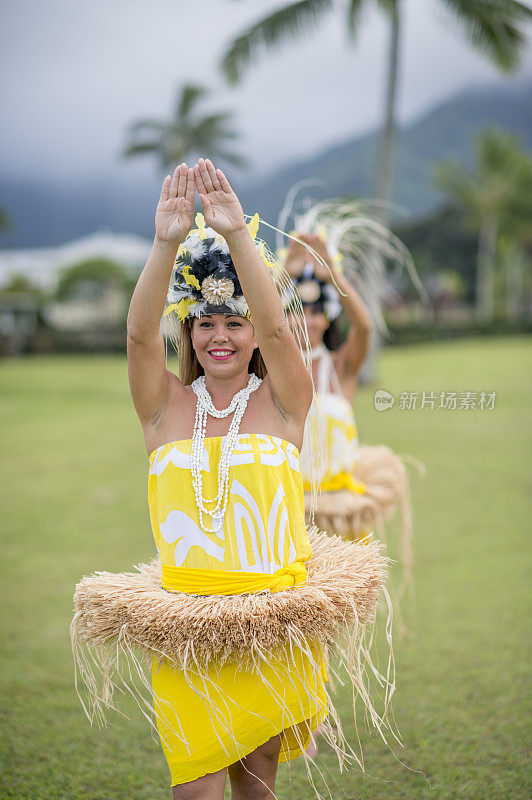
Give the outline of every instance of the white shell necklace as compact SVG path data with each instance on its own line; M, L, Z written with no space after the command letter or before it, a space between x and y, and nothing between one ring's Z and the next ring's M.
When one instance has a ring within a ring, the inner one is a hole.
M197 397L196 411L191 448L191 471L196 504L199 511L200 528L207 533L216 533L222 528L229 497L229 472L231 457L239 435L239 427L247 406L250 395L263 382L253 373L251 373L246 387L236 393L228 407L222 410L216 409L205 383L205 377L201 376L192 382L191 387ZM218 492L216 497L208 501L203 495L202 461L208 415L219 419L227 417L234 413L227 435L223 438L223 442L218 471ZM205 526L203 518L204 513L212 518L212 530ZM214 509L210 510L206 508L206 503L215 505Z

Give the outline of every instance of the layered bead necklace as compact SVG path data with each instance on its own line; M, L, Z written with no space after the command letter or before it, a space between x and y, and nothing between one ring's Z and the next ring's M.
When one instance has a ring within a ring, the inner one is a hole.
M229 500L229 473L231 457L239 435L239 427L247 406L250 395L260 386L263 381L251 373L246 387L236 393L228 407L222 410L216 409L205 383L205 377L201 376L192 382L191 387L197 397L196 411L191 448L191 467L193 486L201 530L207 533L218 533L222 527ZM228 432L223 441L218 472L218 492L215 498L208 500L203 495L202 461L208 415L218 419L227 417L234 413ZM203 518L204 513L212 518L212 530L205 526ZM206 504L216 504L213 510L206 509Z

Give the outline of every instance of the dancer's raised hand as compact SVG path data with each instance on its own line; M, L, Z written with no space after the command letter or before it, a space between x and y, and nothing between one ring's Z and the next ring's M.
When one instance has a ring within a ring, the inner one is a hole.
M335 267L325 241L319 234L306 234L302 233L297 236L302 241L309 245L322 260L318 260L313 253L308 252L308 260L312 262L314 274L317 279L328 283L332 283L332 277L331 272L334 276L335 271ZM323 260L329 269L327 269L322 262Z
M302 274L304 266L310 259L310 255L307 250L301 242L291 239L288 246L288 249L284 266L291 277L298 277ZM294 234L299 238L300 234Z
M206 224L211 227L222 236L226 236L241 230L245 230L246 225L241 204L223 172L215 168L211 161L200 158L194 169L197 188L202 205Z
M160 197L156 212L155 220L156 238L165 243L179 245L185 238L192 224L194 211L195 178L194 169L188 167L186 163L181 163L175 170L173 176L167 176L163 183Z

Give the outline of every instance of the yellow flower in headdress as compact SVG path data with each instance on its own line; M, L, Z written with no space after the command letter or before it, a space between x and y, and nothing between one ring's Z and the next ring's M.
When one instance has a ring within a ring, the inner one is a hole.
M266 266L271 267L275 267L279 264L275 259L271 260L270 258L264 242L263 241L259 249L259 253Z
M192 298L182 298L178 303L174 303L168 306L164 312L163 316L167 316L174 311L175 311L180 321L183 322L188 317L188 313L190 306L195 304L196 300Z
M195 228L190 231L185 240L179 247L175 262L171 285L167 294L168 305L164 313L165 317L174 311L181 322L192 315L200 317L211 307L225 308L223 313L231 313L250 318L249 308L239 286L237 295L238 276L231 258L229 247L225 238L206 225L204 215L198 212L195 217ZM258 213L252 216L247 225L251 237L263 261L270 270L275 269L278 265L265 244L257 237L260 221Z
M196 215L195 220L196 226L198 230L200 240L206 238L205 225L205 220L203 214L198 212Z
M191 286L199 290L201 289L200 283L194 275L191 275L189 271L191 266L192 265L188 264L183 267L182 274L186 283Z
M260 221L259 214L256 212L248 224L247 222L247 226L252 239L254 240L256 237L258 232Z

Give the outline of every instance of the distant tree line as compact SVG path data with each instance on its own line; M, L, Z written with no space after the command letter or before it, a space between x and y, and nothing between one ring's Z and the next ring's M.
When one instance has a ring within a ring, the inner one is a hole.
M462 163L448 162L435 165L435 180L449 197L449 204L427 217L396 228L397 233L411 251L421 276L454 271L462 277L466 285L465 300L474 306L478 323L489 324L496 316L513 320L530 317L532 260L532 157L521 149L515 137L490 127L477 137L475 162L472 169L467 169Z

